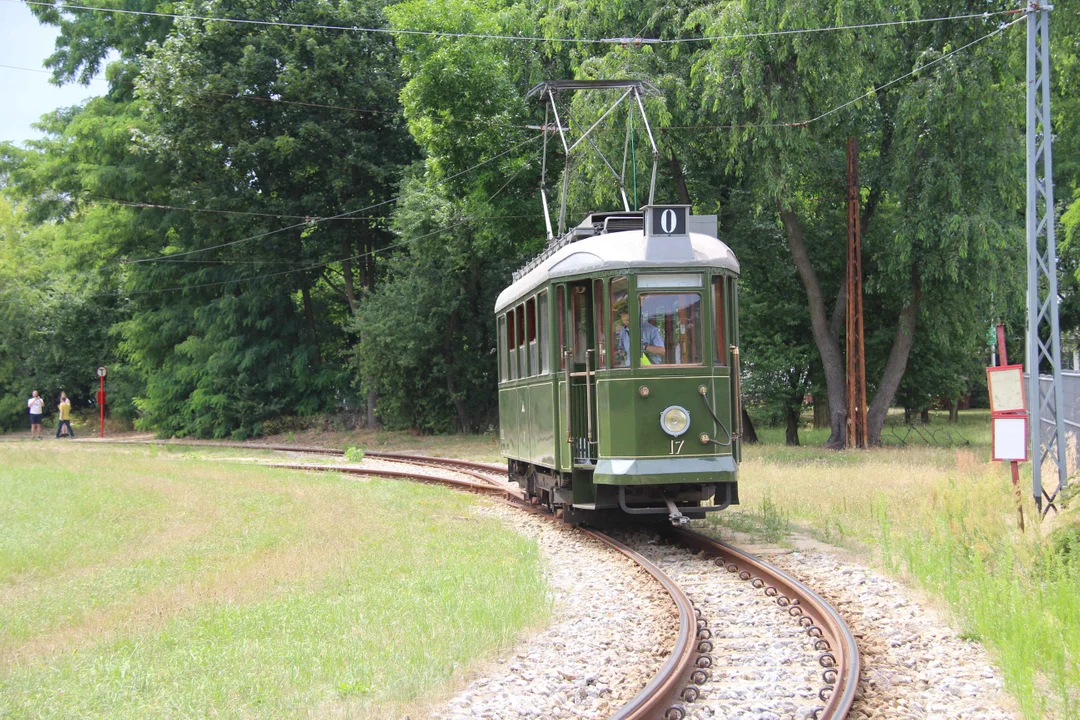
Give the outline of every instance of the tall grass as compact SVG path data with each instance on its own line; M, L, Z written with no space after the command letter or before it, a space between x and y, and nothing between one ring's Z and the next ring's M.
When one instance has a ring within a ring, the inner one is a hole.
M866 451L830 451L817 447L788 447L766 444L748 449L740 474L740 496L753 515L767 503L778 507L770 513L788 518L792 525L827 541L870 552L872 559L893 574L915 582L948 605L962 633L985 644L1000 667L1008 690L1017 700L1026 718L1080 718L1080 553L1075 545L1063 550L1046 541L1047 526L1041 525L1031 499L1025 499L1027 533L1019 532L1014 497L1006 465L989 463L987 413L964 413L961 431L972 443L960 449L925 446L889 447ZM1030 489L1030 475L1022 479L1025 497Z
M522 629L543 621L550 609L535 544L474 513L477 499L438 488L399 482L296 473L141 449L113 450L12 442L0 450L0 717L393 717L448 690L469 664L511 644Z

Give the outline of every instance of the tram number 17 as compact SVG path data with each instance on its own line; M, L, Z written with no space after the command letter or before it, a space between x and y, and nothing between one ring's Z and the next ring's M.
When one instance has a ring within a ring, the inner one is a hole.
M686 441L680 440L674 440L674 439L670 441L670 454L675 455L680 454L685 442Z

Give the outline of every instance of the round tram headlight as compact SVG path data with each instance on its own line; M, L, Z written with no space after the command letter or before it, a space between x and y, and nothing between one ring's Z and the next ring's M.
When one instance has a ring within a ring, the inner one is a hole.
M688 430L690 423L690 416L688 411L684 408L680 406L670 406L662 412L660 422L662 429L671 436L677 437L684 433Z

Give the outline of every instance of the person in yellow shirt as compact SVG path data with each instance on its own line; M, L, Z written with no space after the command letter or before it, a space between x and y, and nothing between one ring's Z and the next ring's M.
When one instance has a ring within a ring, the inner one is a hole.
M60 395L60 401L58 406L59 418L56 434L56 439L62 438L62 430L66 427L67 432L63 434L65 436L75 437L71 426L70 417L71 403L63 390Z

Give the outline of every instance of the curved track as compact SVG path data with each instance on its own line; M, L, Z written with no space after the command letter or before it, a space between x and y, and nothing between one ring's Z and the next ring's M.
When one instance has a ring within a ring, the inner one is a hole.
M838 612L806 585L760 559L724 543L685 529L669 529L669 539L713 559L722 570L736 574L770 597L804 628L819 654L823 683L819 696L825 705L816 708L812 717L822 720L842 720L851 708L859 676L860 661L854 637ZM665 588L679 613L679 631L673 648L662 668L642 690L612 716L612 720L681 720L688 713L683 703L692 703L700 696L697 687L709 680L711 633L685 593L652 562L615 539L594 530L578 529L621 553L643 568ZM466 477L450 477L411 470L394 470L295 462L272 462L267 465L287 469L332 472L375 477L393 477L441 485L492 496L556 521L554 517L531 506L520 489L505 482L506 469L498 465L399 453L366 452L365 456L399 464L449 470ZM326 455L345 455L343 450L319 447L244 443L186 441L173 444L265 450ZM156 441L114 441L121 444L152 444Z

